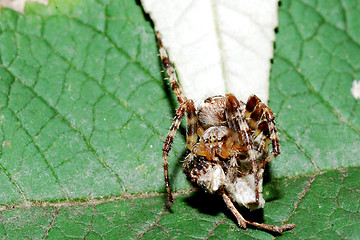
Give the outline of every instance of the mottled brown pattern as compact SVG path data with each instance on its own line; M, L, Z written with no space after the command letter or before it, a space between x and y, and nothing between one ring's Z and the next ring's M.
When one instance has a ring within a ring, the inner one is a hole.
M187 145L190 151L193 147L196 144L198 136L197 134L198 126L198 118L196 114L196 110L194 104L192 100L189 100L186 112L187 116Z
M185 95L183 93L178 83L177 78L175 71L175 70L172 65L171 62L168 57L166 51L163 47L163 45L160 37L158 31L156 34L158 42L159 48L160 56L162 60L163 64L170 79L171 86L176 96L179 103L183 103L187 101L187 99Z
M246 107L247 112L249 113L253 112L254 109L256 105L260 102L261 102L259 98L256 95L252 95L252 97L251 95L247 102ZM248 117L250 116L245 116Z
M212 126L218 126L226 124L225 113L225 107L226 99L222 96L215 96L213 97L207 98L204 102L200 103L199 109L197 115L198 113L200 123L204 128L208 128Z
M166 189L169 194L169 200L173 203L173 199L171 193L169 178L168 171L168 154L171 148L172 143L175 136L176 132L180 125L182 117L183 117L185 110L185 104L180 104L179 108L177 109L175 117L165 141L163 148L163 157L164 175L165 179Z

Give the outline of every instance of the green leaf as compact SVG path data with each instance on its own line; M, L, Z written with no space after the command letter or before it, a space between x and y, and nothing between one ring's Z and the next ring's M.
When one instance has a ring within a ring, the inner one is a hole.
M237 226L233 217L219 198L198 192L194 193L181 171L181 162L186 148L183 129L178 132L170 157L170 174L177 197L170 211L165 208L165 201L161 149L177 104L160 71L162 67L157 56L157 47L151 23L136 1L50 1L49 6L28 3L24 15L2 8L0 24L0 202L0 237L9 239L30 238L62 239L69 238L116 239L120 237L131 239L177 238L273 239L274 235L265 231L251 228L244 230ZM336 238L357 239L360 234L360 185L358 179L360 172L360 103L351 94L352 81L359 79L360 53L359 8L355 2L301 1L282 1L279 13L279 28L271 76L270 105L275 113L281 141L282 154L271 162L268 173L270 181L265 184L264 192L267 202L263 211L248 212L241 208L241 212L248 220L261 221L269 224L296 223L296 228L275 238Z
M280 20L279 32L277 36L276 49L271 81L271 107L277 114L277 120L282 138L283 154L272 164L274 177L279 178L359 165L360 139L360 108L359 101L354 98L351 93L352 82L359 78L360 56L360 48L358 43L360 39L360 34L355 35L348 33L346 27L345 16L341 17L353 8L346 5L321 3L317 6L313 6L309 3L298 1L289 1L283 3L279 13ZM338 15L332 12L340 12Z

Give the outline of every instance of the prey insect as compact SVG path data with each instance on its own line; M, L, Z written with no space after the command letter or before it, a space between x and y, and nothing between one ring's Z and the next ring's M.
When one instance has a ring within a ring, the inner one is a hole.
M211 193L221 195L226 205L236 218L239 226L246 228L248 224L279 233L294 228L295 224L286 224L281 226L269 225L246 220L239 212L233 202L251 209L262 208L265 203L262 192L262 179L265 165L281 153L273 114L269 107L265 104L255 95L250 96L246 104L236 98L233 94L229 93L224 96L216 96L210 97L195 107L193 100L187 98L182 91L178 82L175 70L171 63L163 46L158 31L157 36L160 54L162 61L170 80L171 87L175 94L179 103L174 119L167 136L163 148L163 160L166 189L170 202L173 202L169 180L168 165L168 156L173 140L185 113L187 121L187 146L190 152L185 158L183 165L183 170L189 180ZM273 149L270 154L270 143Z

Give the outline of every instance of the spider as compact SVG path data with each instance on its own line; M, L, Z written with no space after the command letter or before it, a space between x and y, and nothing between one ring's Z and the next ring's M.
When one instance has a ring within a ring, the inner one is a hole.
M247 224L262 228L279 233L294 228L295 224L286 224L281 226L269 225L246 220L239 212L233 202L251 209L263 208L265 201L262 194L262 179L265 165L281 153L273 114L269 107L262 102L256 95L250 96L246 104L236 98L233 94L229 93L224 96L217 96L209 97L196 108L193 100L187 98L183 93L178 82L174 68L171 63L163 46L159 32L155 34L158 41L160 56L170 80L171 86L179 103L174 119L167 136L163 148L163 161L166 190L171 203L173 202L168 173L168 156L173 140L185 113L187 117L187 147L190 152L185 158L183 165L183 170L189 180L212 194L220 194L228 208L236 218L238 225L246 229ZM269 155L270 141L272 145L272 153Z

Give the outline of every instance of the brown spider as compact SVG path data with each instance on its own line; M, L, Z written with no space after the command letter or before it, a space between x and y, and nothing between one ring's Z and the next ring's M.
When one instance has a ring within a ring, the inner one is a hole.
M188 179L209 192L222 195L224 202L236 218L239 225L245 229L247 224L252 225L280 233L286 230L294 228L295 224L289 224L277 226L249 221L243 218L234 205L233 201L250 209L262 208L265 202L262 193L262 177L265 165L280 153L279 143L273 114L269 107L262 103L256 95L251 95L246 104L238 100L234 95L229 93L224 96L216 96L210 97L201 103L199 107L195 108L193 100L187 98L183 93L178 83L175 71L162 44L159 33L156 33L161 58L170 79L171 86L180 105L177 110L163 147L163 161L166 188L170 202L173 202L168 175L168 155L174 138L183 116L186 111L187 119L187 146L190 152L186 157L183 165L184 171ZM268 155L271 140L272 146L272 153Z

